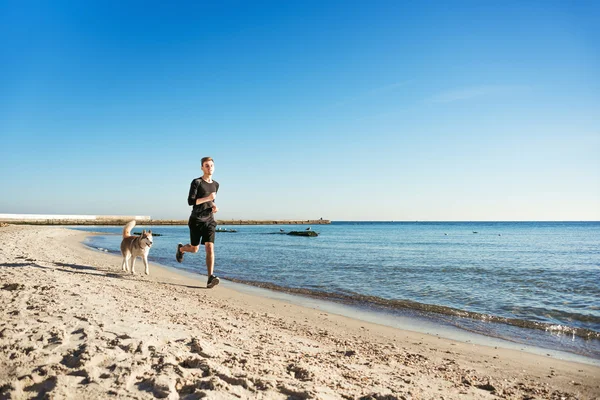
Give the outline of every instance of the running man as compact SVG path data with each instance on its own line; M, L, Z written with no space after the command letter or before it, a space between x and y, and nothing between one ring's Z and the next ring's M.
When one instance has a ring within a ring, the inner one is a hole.
M176 254L176 260L181 263L186 252L193 253L198 253L200 244L204 245L206 254L206 263L208 279L207 284L207 288L211 288L219 284L219 278L213 274L215 256L214 252L215 230L217 225L213 214L219 211L214 203L219 187L219 183L213 180L212 176L214 172L214 160L210 157L204 157L201 161L201 166L203 173L202 177L194 179L191 183L188 198L188 204L193 207L188 223L190 234L190 244L183 245L179 242Z

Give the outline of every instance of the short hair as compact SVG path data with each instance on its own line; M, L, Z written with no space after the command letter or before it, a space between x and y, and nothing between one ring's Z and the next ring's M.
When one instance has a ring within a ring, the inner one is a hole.
M201 166L203 166L205 162L209 161L213 161L214 163L214 160L210 157L203 157L201 160Z

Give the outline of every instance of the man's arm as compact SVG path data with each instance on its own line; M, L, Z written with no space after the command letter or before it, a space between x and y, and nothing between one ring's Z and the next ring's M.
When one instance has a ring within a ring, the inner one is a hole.
M199 181L195 178L191 183L189 192L188 197L188 206L192 206L196 204L196 200L197 190L199 185Z
M212 207L212 211L213 213L217 213L218 212L218 208L213 202ZM216 183L216 190L214 194L215 194L216 197L216 192L218 192L219 188L219 184L218 182L214 182Z
M213 201L216 197L216 192L212 192L206 197L196 199L196 200L195 204L197 205L208 202ZM214 205L213 206L214 208Z
M219 208L214 203L212 204L213 210L213 214L219 211ZM219 190L219 182L215 182L216 186L217 186L217 190L215 190L215 193L213 193L215 196L216 197Z

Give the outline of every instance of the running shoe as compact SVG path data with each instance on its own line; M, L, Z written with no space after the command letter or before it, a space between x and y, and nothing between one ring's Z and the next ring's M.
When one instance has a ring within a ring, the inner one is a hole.
M184 256L183 251L182 253L180 249L183 247L182 243L179 243L177 249L176 255L176 259L180 264L183 260Z
M212 275L208 278L207 287L209 289L219 284L220 280L217 276L213 275Z

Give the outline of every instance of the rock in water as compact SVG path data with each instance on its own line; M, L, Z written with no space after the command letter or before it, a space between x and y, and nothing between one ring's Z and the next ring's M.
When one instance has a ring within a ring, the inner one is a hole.
M296 236L318 237L318 233L314 231L292 231L287 234L287 235Z

